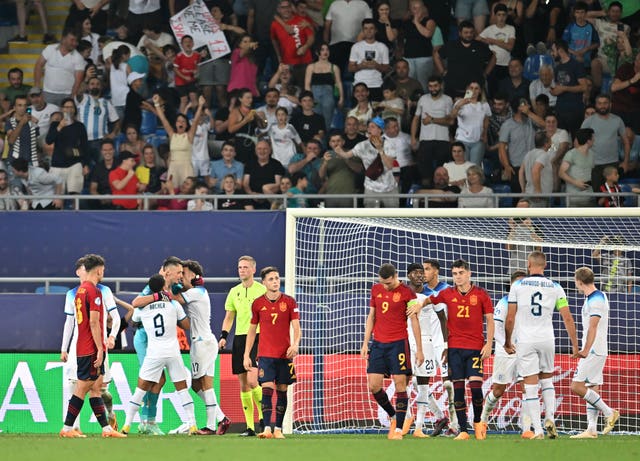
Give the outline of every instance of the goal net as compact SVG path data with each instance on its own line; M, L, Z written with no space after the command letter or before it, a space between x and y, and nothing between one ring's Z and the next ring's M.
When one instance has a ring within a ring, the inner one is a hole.
M596 271L598 287L607 291L610 300L609 351L601 394L609 405L620 410L621 416L615 430L622 433L639 433L640 357L640 283L635 278L640 246L640 209L464 209L462 210L401 209L387 210L287 209L286 291L296 297L300 310L302 330L301 354L296 358L297 384L293 387L288 429L299 432L379 431L388 423L367 390L365 361L359 355L368 308L370 289L381 264L391 262L398 270L401 280L406 280L407 264L433 258L441 263L440 278L450 283L450 264L459 257L470 262L473 281L488 291L494 303L508 293L510 273L516 269L526 269L526 255L538 247L548 256L546 275L561 284L567 293L572 313L578 327L578 339L583 338L580 313L584 298L575 288L573 276L577 267L588 266ZM556 420L559 432L576 432L586 429L585 402L570 393L570 383L578 360L571 358L571 347L558 314L554 317L556 338L556 351L554 380L557 396ZM492 413L488 429L495 431L518 430L521 391L513 384L507 390ZM446 398L439 375L430 382L432 392L447 414ZM491 388L492 358L485 362L484 395ZM426 431L435 419L428 412Z

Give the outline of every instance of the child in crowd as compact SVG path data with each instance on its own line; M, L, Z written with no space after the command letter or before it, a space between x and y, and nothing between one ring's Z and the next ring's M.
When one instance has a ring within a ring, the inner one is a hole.
M291 183L294 185L288 190L287 195L290 197L294 197L298 195L304 194L306 189L308 185L308 180L306 175L303 171L298 171L291 176ZM287 207L298 208L305 208L308 206L307 199L301 198L295 198L295 199L287 201Z
M197 108L198 104L197 98L198 92L196 82L197 67L201 58L200 54L194 52L193 48L194 44L193 39L190 35L184 35L181 40L182 51L176 55L174 64L175 72L175 85L180 97L179 113L185 114L189 103L192 108Z
M376 109L382 109L381 117L384 119L389 118L395 118L400 124L405 109L404 102L401 98L397 96L396 85L393 81L389 80L383 84L382 89L384 100L377 104Z
M269 128L267 133L271 141L273 154L273 158L277 160L286 168L287 168L291 159L296 153L296 148L302 151L302 141L296 129L288 121L288 112L286 108L279 106L276 110L277 123Z
M618 183L619 177L619 173L617 167L612 166L608 166L603 169L603 175L605 182L600 188L600 192L609 194L608 196L598 198L598 206L611 207L620 207L624 206L624 197L618 196L622 191Z

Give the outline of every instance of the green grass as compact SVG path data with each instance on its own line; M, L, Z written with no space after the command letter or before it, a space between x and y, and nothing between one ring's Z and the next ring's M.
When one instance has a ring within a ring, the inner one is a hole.
M489 435L486 441L456 441L443 437L432 439L414 439L408 436L402 441L388 441L383 435L292 435L283 440L244 439L232 434L222 436L197 437L179 436L149 437L132 435L127 439L103 439L98 436L90 436L86 439L61 439L55 435L30 435L0 434L0 459L6 460L13 459L23 461L73 461L87 459L93 461L163 460L172 461L220 460L237 461L251 460L266 461L272 460L287 461L325 460L330 461L348 460L359 461L415 460L492 461L549 461L553 460L574 461L621 461L640 459L640 438L636 436L606 436L593 440L570 440L566 435L556 440L523 440L515 435Z

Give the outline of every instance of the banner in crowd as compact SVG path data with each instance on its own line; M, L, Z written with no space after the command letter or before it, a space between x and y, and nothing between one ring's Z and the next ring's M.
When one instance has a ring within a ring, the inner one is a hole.
M179 44L183 36L189 35L193 38L194 44L194 51L202 55L201 63L214 60L231 52L230 47L223 32L212 16L208 8L202 0L197 0L192 4L179 12L170 19L170 24L173 32Z
M67 402L70 397L66 389L66 379L63 372L63 364L59 359L59 354L44 353L20 354L2 353L0 357L0 428L6 433L58 433L62 427L67 408ZM112 380L109 389L113 397L113 409L116 413L120 426L124 425L125 411L137 383L139 366L136 354L110 354ZM166 432L181 425L185 416L180 399L167 375L167 381L160 395L158 402L157 422L160 428ZM86 433L96 433L101 430L89 405L86 401L80 416L81 430ZM206 423L206 413L203 401L191 391L195 406L198 427L203 427ZM183 355L186 371L190 377L189 355ZM219 383L217 371L213 386L219 396ZM140 415L136 415L132 429L135 434Z

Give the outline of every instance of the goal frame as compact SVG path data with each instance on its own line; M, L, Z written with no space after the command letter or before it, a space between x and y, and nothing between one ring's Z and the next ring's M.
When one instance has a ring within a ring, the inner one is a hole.
M604 218L609 217L640 218L640 207L634 208L534 208L515 208L385 208L286 208L284 288L286 293L294 297L296 296L295 266L296 256L296 219L301 218L382 218L386 217L399 218L556 218ZM285 416L283 431L289 434L293 432L293 413L294 409L293 386L289 386L288 395L289 407Z

